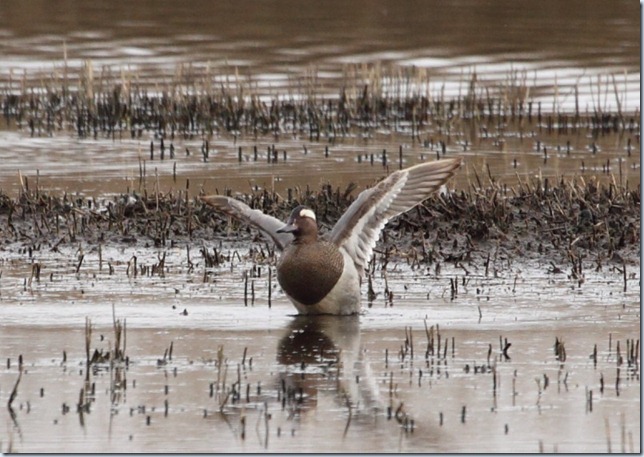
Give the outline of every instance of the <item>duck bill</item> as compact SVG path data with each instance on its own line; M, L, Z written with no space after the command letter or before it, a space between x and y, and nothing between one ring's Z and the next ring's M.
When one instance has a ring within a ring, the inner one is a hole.
M280 228L275 231L278 233L291 233L297 230L297 226L292 223L287 223L287 224Z

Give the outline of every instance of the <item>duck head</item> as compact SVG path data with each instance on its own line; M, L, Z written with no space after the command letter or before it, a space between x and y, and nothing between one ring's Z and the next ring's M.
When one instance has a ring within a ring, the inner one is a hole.
M277 230L277 233L293 233L296 242L315 242L317 239L317 233L318 231L315 213L310 208L300 205L295 208L287 221L286 225Z

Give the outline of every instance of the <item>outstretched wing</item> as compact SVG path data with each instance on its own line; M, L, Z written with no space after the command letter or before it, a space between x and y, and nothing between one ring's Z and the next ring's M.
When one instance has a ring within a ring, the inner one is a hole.
M355 263L358 271L362 272L369 261L382 229L389 220L397 215L407 211L423 201L449 179L461 165L463 159L455 158L419 164L393 173L373 187L362 192L347 210L335 225L329 237L330 241L334 243L339 247L344 247Z
M251 224L259 229L273 240L279 250L283 250L294 238L291 233L277 233L276 231L285 225L283 222L276 218L265 214L259 210L252 209L247 205L237 200L224 196L213 195L209 196L201 196L200 200L217 210L244 222Z

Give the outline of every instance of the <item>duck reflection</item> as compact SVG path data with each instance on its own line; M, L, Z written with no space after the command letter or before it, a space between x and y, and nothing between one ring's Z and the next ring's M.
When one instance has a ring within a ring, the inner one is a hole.
M308 410L316 408L321 398L331 395L338 406L348 408L350 414L376 414L383 409L379 396L377 384L360 343L360 325L358 316L296 316L286 329L284 335L278 343L277 360L282 368L280 375L280 398L283 407L288 408L292 417Z

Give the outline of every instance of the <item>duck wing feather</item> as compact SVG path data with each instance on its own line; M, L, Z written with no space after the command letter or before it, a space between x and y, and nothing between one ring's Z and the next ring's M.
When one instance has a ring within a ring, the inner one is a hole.
M419 164L393 173L373 187L365 190L359 194L357 198L337 222L329 235L329 240L337 246L344 248L353 260L360 274L369 261L382 229L390 219L411 209L423 201L454 175L462 162L462 158L453 158Z
M291 233L277 233L278 229L284 226L284 222L257 209L252 209L244 203L229 197L217 195L211 195L209 196L201 196L200 200L217 210L239 220L254 226L272 239L279 250L284 250L292 241L294 237Z

